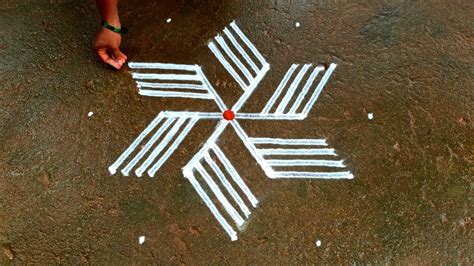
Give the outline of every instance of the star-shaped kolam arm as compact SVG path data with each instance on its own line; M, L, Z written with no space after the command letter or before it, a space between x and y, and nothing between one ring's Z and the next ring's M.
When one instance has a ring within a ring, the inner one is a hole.
M251 114L254 119L269 117L284 119L299 120L306 118L311 109L314 105L337 65L333 63L326 67L322 65L308 64L301 65L297 64L293 64L288 70L284 76L273 94L267 102L259 115ZM246 118L244 116L240 118Z
M119 168L124 176L128 176L133 172L140 178L146 171L151 178L169 158L178 147L184 139L190 132L199 119L195 117L175 117L166 115L165 112L161 112L139 135L132 143L109 168L110 174L115 174Z
M270 138L264 137L252 138L248 136L237 121L232 121L231 123L239 137L265 173L271 179L288 178L329 179L354 179L352 174L349 170L340 171L346 167L343 161L339 159L334 159L337 155L334 149L329 148L325 139L302 139Z
M140 95L156 97L173 97L193 99L201 99L214 100L222 112L226 110L224 103L206 77L199 65L174 64L166 63L154 63L132 62L128 66L133 70L132 77L136 82Z
M239 85L243 91L243 94L231 109L235 112L239 111L253 92L270 68L270 66L262 55L255 46L236 24L234 20L229 26L224 28L222 35L218 34L208 45L209 48L218 60Z
M257 207L258 201L230 161L216 143L217 139L221 136L229 122L222 120L217 126L213 133L203 146L183 169L183 174L189 181L219 223L232 240L237 240L237 231L242 230L245 222L250 218L250 207Z

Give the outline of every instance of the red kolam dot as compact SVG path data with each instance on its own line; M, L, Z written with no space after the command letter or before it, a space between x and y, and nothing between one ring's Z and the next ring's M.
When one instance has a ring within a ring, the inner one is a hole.
M225 120L229 120L230 121L234 119L235 117L235 113L231 110L226 110L225 112L224 110L223 116Z

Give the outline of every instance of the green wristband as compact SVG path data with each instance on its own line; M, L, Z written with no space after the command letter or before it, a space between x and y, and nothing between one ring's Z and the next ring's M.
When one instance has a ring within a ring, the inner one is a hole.
M106 21L102 20L101 23L102 27L103 27L116 33L122 34L126 34L128 31L128 29L127 28L122 26L121 28L117 28L107 23Z

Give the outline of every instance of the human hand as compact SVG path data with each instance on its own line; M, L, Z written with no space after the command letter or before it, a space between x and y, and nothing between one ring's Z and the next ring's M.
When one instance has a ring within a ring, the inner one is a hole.
M121 38L121 34L112 31L104 28L101 28L98 32L95 38L93 46L94 49L101 61L117 69L121 68L127 59L127 56L120 51Z

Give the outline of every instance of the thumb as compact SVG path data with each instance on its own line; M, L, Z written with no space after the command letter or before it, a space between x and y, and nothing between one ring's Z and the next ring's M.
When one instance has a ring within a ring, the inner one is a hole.
M113 55L115 61L121 64L122 64L125 62L125 58L122 55L122 54L118 48L115 48L111 50L111 54Z

